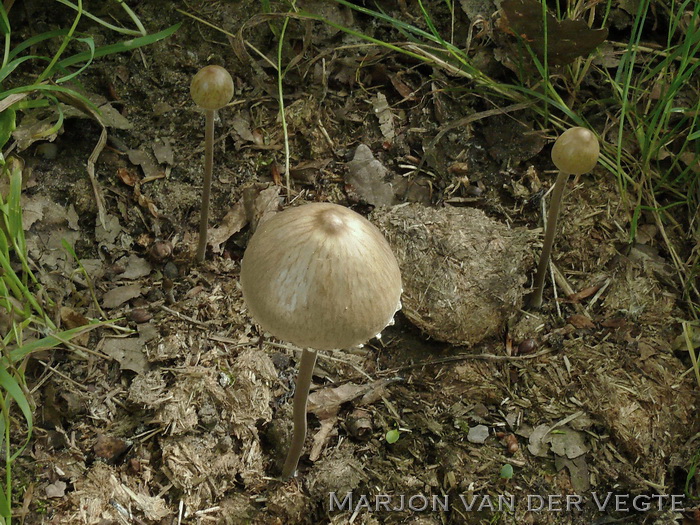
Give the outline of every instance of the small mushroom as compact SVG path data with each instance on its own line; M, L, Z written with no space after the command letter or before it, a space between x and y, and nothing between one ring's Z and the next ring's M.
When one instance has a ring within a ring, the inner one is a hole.
M361 344L380 333L391 322L396 311L400 308L401 276L397 261L388 243L379 230L362 216L345 207L327 203L313 203L285 210L262 224L251 238L242 261L241 278L243 296L251 315L263 329L273 335L303 348L293 405L294 428L291 446L281 476L286 479L295 473L303 448L306 432L306 406L317 350L341 349Z
M196 255L197 262L203 262L206 250L209 206L213 165L214 129L215 111L229 103L233 96L234 90L233 80L228 72L220 66L210 65L203 68L193 77L190 87L191 98L201 108L205 110L205 159L203 189L198 243Z
M570 174L579 175L585 174L594 168L597 163L599 155L599 144L597 138L590 130L580 127L575 127L567 130L556 140L551 153L552 160L559 171L552 192L550 207L548 214L542 250L538 265L534 283L534 289L530 297L530 307L536 309L541 308L545 277L549 262L564 190Z

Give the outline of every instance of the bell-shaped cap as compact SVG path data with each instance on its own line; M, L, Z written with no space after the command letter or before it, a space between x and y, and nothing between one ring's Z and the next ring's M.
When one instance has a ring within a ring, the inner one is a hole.
M598 160L600 150L598 141L594 134L588 129L580 127L573 127L561 134L552 148L551 154L552 160L556 167L562 172L575 175L582 175L592 170L596 164Z
M229 103L233 97L234 91L234 86L232 78L226 69L217 65L210 65L204 67L197 72L191 81L190 90L191 96L193 100L199 107L209 110L217 110Z
M345 348L364 343L382 331L392 320L399 307L402 288L400 271L395 257L387 241L378 229L362 216L345 207L327 203L313 203L285 210L262 224L253 235L243 257L240 277L244 299L253 318L267 331L276 337L299 346L322 350Z

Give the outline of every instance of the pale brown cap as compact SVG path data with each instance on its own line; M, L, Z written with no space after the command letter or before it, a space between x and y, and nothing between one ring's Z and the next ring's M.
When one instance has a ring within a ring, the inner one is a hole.
M191 82L190 91L193 100L200 108L211 110L217 110L229 103L233 97L234 91L234 86L232 78L226 69L217 65L210 65L202 68L196 73Z
M592 170L595 166L598 160L600 150L598 141L594 134L588 129L580 127L575 127L567 130L556 140L551 153L552 160L556 167L562 172L574 175L582 175Z
M402 288L400 271L395 257L387 241L378 229L362 216L345 207L326 203L314 203L288 209L276 215L261 225L250 240L242 261L241 278L244 299L253 318L267 331L276 337L299 346L322 350L345 348L364 343L382 331L391 321L400 304Z

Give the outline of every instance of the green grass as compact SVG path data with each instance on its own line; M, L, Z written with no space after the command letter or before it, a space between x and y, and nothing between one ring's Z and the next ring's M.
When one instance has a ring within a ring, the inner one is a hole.
M3 451L5 475L0 485L0 523L11 523L13 495L12 465L30 441L33 430L33 408L26 385L24 371L27 359L31 354L64 345L78 335L103 324L97 323L74 329L58 332L45 310L39 297L44 297L40 286L30 269L22 224L22 212L20 204L22 180L22 163L10 156L2 171L2 178L9 178L9 191L6 198L0 197L0 299L0 316L8 333L0 333L2 348L0 359L0 447ZM17 422L13 409L14 405L18 408L23 421ZM53 334L30 340L27 335L44 334L48 332ZM21 432L25 435L18 445L16 434Z
M85 11L80 0L75 4L67 0L55 0L55 4L46 9L61 9L61 5L76 12L70 28L53 30L33 36L12 47L13 34L8 14L0 3L0 37L4 42L0 67L0 177L6 180L9 190L6 196L0 196L0 320L2 344L0 360L0 457L4 458L4 476L0 477L0 525L12 523L12 504L16 502L12 473L13 463L25 449L31 438L34 427L32 402L26 384L24 372L27 360L33 353L68 345L73 338L104 323L98 322L70 330L58 331L46 309L53 306L30 268L22 223L21 195L22 181L22 162L6 155L18 115L52 109L52 126L33 138L38 140L57 132L63 124L63 113L60 102L71 100L90 108L99 116L99 111L84 95L65 83L73 81L97 59L108 55L130 51L166 38L176 31L179 24L149 35L136 15L123 0L117 0L136 28L124 28L105 21ZM115 44L97 47L92 36L77 31L82 16L129 38ZM39 72L31 82L24 83L15 79L17 70L28 66ZM49 56L33 54L36 48L52 48L56 50Z
M99 114L99 110L82 94L65 84L74 79L100 57L134 50L166 38L176 32L180 23L157 33L147 34L133 12L122 0L118 1L134 22L138 30L119 28L84 11L81 0L76 4L63 0L54 0L58 4L64 4L77 12L70 28L54 30L35 35L12 47L12 31L7 11L0 3L0 36L4 41L2 60L0 67L0 149L2 155L15 127L17 113L34 111L52 106L54 113L53 125L33 138L39 139L50 136L61 128L64 116L59 101L75 100ZM96 47L93 36L78 32L78 24L83 16L99 23L109 29L134 37L115 44ZM33 82L23 83L14 80L13 75L19 67L33 65L39 68L39 72ZM52 56L33 55L31 50L40 45L50 45L56 41L58 45ZM67 53L77 47L84 50Z

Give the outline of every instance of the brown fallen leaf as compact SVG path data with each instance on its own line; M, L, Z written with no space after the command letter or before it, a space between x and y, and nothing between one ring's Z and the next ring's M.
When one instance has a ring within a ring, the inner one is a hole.
M95 456L108 462L115 462L130 446L124 439L104 435L100 435L97 440L93 448Z
M611 328L615 329L624 327L627 324L625 318L607 318L600 323L603 327L607 328Z
M84 316L70 307L64 306L60 308L60 316L63 323L68 329L79 328L77 327L88 325L90 321ZM89 335L87 332L79 335L73 338L73 342L81 346L85 346L89 340Z
M130 337L128 338L114 338L106 339L101 349L102 352L115 360L119 363L122 370L130 370L138 374L142 374L148 369L148 364L144 348L146 341L141 337L138 338Z
M582 300L587 298L595 294L602 286L602 283L597 285L591 286L583 289L578 292L571 294L561 301L563 302L578 303Z
M566 321L573 326L578 329L588 329L593 328L596 326L591 319L584 315L576 314L572 314Z
M120 286L108 291L103 297L102 305L106 308L115 308L132 299L141 295L142 290L140 286L136 284L131 284L133 285Z
M219 254L223 252L223 244L232 236L240 231L248 222L246 215L245 208L243 204L243 199L240 199L229 211L223 218L218 226L213 228L209 228L208 233L208 243L212 248L213 253Z
M368 389L368 385L357 385L353 383L347 383L336 387L329 387L321 389L309 395L308 404L308 411L318 416L322 420L336 415L341 404L348 402L364 394Z
M558 20L548 12L546 18L547 42L547 56L549 65L563 65L571 63L578 57L587 56L598 46L606 40L608 33L607 28L597 29L592 29L582 20ZM520 37L533 47L540 59L544 57L544 27L542 13L542 3L538 0L504 0L501 5L502 16L498 23L498 27L503 31Z
M117 169L117 177L125 184L131 187L133 187L139 182L140 178L133 169L122 167Z
M132 254L127 257L122 258L117 261L117 263L123 265L126 270L120 274L120 278L130 280L141 278L149 275L152 269L151 264L146 260L134 254Z
M59 480L55 482L46 486L45 488L46 498L63 498L65 495L65 491L68 485L64 482Z

